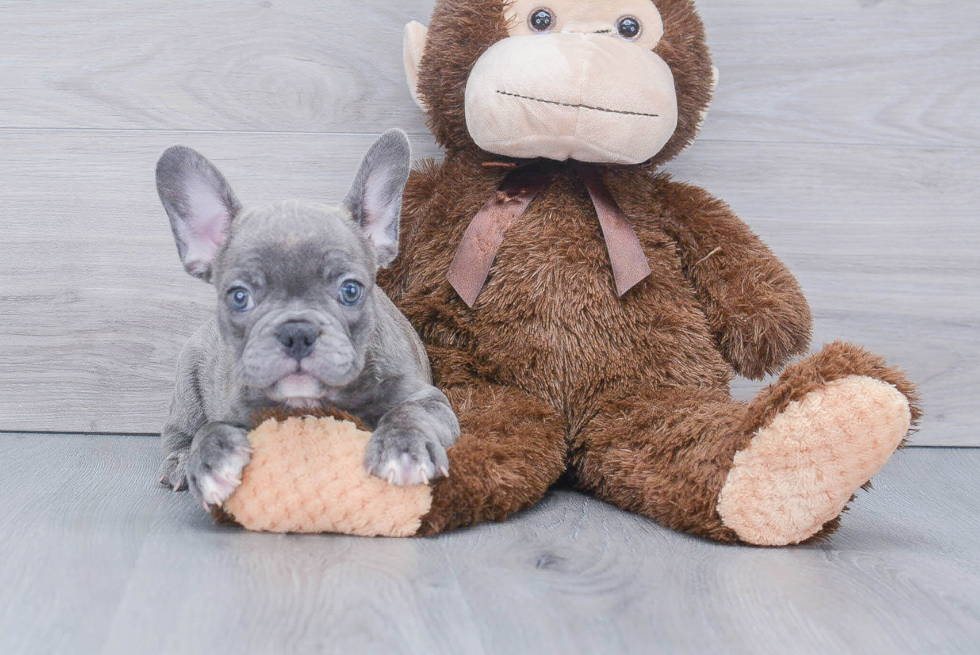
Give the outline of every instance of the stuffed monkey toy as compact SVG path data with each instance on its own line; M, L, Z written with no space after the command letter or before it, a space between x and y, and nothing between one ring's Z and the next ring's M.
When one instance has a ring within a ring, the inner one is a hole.
M402 256L383 284L427 344L437 385L446 391L460 419L464 434L450 453L450 477L434 483L432 507L422 523L426 534L505 516L536 501L566 470L580 489L672 528L720 541L770 545L794 544L833 531L847 502L901 445L919 415L914 388L904 374L858 346L838 342L785 368L779 379L748 404L732 401L728 385L735 373L755 379L780 370L792 357L808 351L812 321L808 306L792 274L725 204L699 188L672 181L660 168L692 142L711 98L714 75L701 21L691 0L438 0L429 29L413 23L406 31L405 60L411 87L446 155L443 164L425 163L411 176L402 217Z
M379 282L422 335L431 359L435 382L450 397L464 432L450 452L450 475L426 487L396 490L419 496L392 501L388 527L360 532L425 535L505 517L536 502L566 473L579 489L671 528L718 541L774 546L798 543L832 533L846 504L901 445L920 415L915 389L902 372L858 346L839 342L786 366L809 349L812 316L794 276L726 205L698 187L672 181L661 167L693 142L711 97L714 75L701 21L691 0L438 0L428 29L415 22L406 29L405 61L412 92L445 154L443 163L422 162L412 174L405 194L400 257ZM728 386L735 373L755 379L783 370L780 378L747 404L732 400ZM358 500L366 507L372 490Z

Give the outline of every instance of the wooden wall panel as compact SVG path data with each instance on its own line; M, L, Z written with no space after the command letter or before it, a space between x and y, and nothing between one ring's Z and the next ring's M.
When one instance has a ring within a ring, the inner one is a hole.
M294 196L317 200L340 199L361 155L378 132L396 124L411 132L420 157L439 154L403 84L399 36L406 20L428 18L431 1L197 3L148 1L135 2L38 3L0 1L4 37L0 48L0 431L157 432L165 414L177 351L214 303L208 288L182 273L153 184L153 165L162 149L177 142L198 148L220 165L246 201L260 202ZM916 444L980 446L980 265L980 191L980 31L980 5L970 0L888 2L755 0L747 3L700 1L722 80L700 142L669 166L678 177L702 185L731 204L796 271L815 309L818 342L844 337L867 345L908 369L924 388L927 416ZM739 384L743 398L758 385Z
M428 21L432 0L361 0L258 0L229 3L158 0L132 0L44 3L0 1L4 27L0 48L4 94L0 98L0 127L25 128L156 129L294 132L374 132L391 123L424 134L424 121L409 100L401 68L401 31L408 20ZM980 146L980 116L977 111L980 5L972 0L821 0L757 0L735 3L724 0L699 0L722 83L704 139Z

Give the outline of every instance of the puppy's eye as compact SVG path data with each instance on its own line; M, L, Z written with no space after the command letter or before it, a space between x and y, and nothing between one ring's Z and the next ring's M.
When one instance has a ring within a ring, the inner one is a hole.
M238 287L231 289L228 293L228 302L232 309L238 312L245 312L254 307L254 301L251 292L242 287Z
M642 30L639 20L631 16L624 16L617 21L616 27L620 36L628 40L634 40L638 38Z
M542 7L532 11L528 19L528 23L531 30L536 32L543 33L550 31L554 25L556 17L553 11L547 8Z
M342 303L348 306L356 305L363 298L364 288L361 283L351 280L341 285L340 292L340 299Z

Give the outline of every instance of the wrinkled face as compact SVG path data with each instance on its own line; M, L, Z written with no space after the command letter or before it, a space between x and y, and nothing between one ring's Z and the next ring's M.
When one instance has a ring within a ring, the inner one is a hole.
M374 327L375 258L368 241L360 235L346 210L289 202L258 210L250 210L237 217L225 248L216 260L212 280L218 290L218 314L222 337L235 354L237 378L247 387L262 391L272 400L291 402L319 399L330 389L342 388L356 379L364 367L366 350Z
M471 137L480 148L499 155L522 158L546 157L551 159L620 164L641 164L658 154L673 136L678 122L678 101L672 69L655 51L664 35L664 23L656 6L649 0L518 0L504 8L508 35L480 55L467 80L465 96L466 123Z
M353 381L361 374L375 325L375 278L378 267L388 266L398 253L398 230L403 191L409 175L411 152L407 136L398 129L384 133L367 152L342 206L328 207L292 201L245 211L219 169L194 150L179 145L165 151L157 165L157 188L172 228L179 255L187 272L215 285L218 295L218 321L224 342L234 353L237 382L293 406L304 406Z

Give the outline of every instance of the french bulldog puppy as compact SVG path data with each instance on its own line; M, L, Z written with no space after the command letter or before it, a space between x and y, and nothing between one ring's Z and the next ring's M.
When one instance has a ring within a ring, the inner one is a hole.
M449 473L446 449L457 440L460 427L445 395L433 386L426 352L413 328L375 282L376 272L397 256L401 202L410 167L410 146L405 133L393 129L382 136L367 153L345 202L335 207L289 201L245 210L219 171L196 151L180 146L165 151L157 166L157 188L172 226L180 258L189 273L217 287L217 315L194 335L181 353L170 415L161 433L166 454L159 481L177 491L188 489L207 508L222 504L240 484L241 472L251 457L247 435L262 413L278 409L336 408L357 416L373 430L365 464L371 473L399 485L419 484Z

